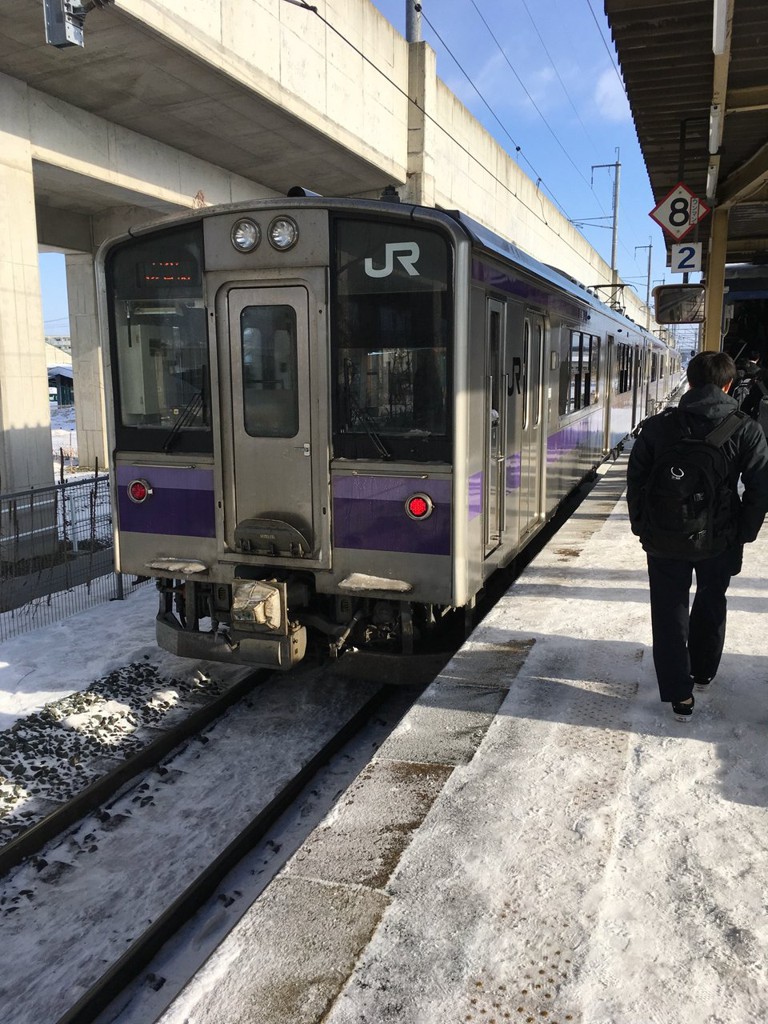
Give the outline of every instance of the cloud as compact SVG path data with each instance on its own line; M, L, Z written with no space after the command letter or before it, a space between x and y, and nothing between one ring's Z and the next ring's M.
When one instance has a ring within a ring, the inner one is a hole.
M601 117L613 122L631 121L631 113L627 99L616 72L612 67L604 71L597 80L594 91L594 102Z

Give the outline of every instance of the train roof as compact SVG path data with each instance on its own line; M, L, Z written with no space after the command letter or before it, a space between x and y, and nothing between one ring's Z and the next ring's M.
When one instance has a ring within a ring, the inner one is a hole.
M545 279L551 284L575 298L590 305L599 307L611 315L624 321L634 329L655 339L655 335L629 318L608 306L583 284L556 267L542 263L520 248L460 211L459 210L443 211L462 225L475 244L487 251L513 261L523 269L534 275Z

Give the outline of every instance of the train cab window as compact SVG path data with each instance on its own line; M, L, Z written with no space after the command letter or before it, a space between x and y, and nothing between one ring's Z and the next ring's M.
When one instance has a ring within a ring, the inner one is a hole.
M335 291L332 308L333 354L333 448L337 458L395 458L417 461L449 461L451 457L449 411L452 274L449 245L442 235L402 221L395 222L342 219L335 222Z
M298 431L299 425L296 312L292 306L265 306L247 306L242 312L240 320L241 334L243 397L246 433L256 437L294 437Z
M116 413L117 446L140 451L212 451L207 323L202 280L202 233L199 224L179 230L137 239L116 247L109 255L106 266Z

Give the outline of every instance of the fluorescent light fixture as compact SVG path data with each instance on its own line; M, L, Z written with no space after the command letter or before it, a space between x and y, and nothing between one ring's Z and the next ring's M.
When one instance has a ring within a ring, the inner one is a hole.
M723 55L725 48L727 22L728 4L728 0L714 0L713 17L713 41L712 46L714 55Z
M717 104L713 104L710 108L709 123L709 152L712 156L719 151L722 140L723 128L723 109L721 105Z
M715 198L719 171L719 164L716 162L711 162L708 166L706 179L705 194L708 201L713 202Z

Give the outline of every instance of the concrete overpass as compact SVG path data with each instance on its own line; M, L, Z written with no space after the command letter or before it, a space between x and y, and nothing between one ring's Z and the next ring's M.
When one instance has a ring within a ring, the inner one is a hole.
M611 282L610 268L438 79L434 52L423 43L407 43L367 0L319 0L315 8L274 0L112 0L89 11L84 24L84 47L59 48L46 44L42 0L5 0L0 6L0 183L4 213L0 218L0 417L4 441L0 455L0 493L51 482L49 423L37 246L66 252L81 464L105 463L100 349L92 258L100 242L128 227L196 206L266 197L299 183L327 195L377 196L385 185L397 185L403 200L462 209L545 262L554 264L584 283ZM626 289L627 313L642 324L647 314L639 299Z

